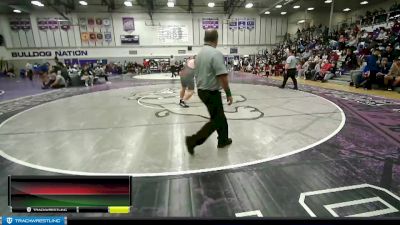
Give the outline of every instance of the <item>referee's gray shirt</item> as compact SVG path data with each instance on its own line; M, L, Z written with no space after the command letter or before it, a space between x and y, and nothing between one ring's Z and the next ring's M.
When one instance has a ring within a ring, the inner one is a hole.
M201 50L196 57L195 64L195 75L197 83L197 88L201 90L209 90L213 91L221 89L217 76L227 74L227 69L224 62L224 58L222 53L215 48L206 44Z
M295 56L292 55L288 57L286 61L287 64L289 64L289 69L296 69L297 60Z

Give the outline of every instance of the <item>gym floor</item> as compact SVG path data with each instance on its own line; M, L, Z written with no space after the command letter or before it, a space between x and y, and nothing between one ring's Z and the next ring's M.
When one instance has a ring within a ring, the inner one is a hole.
M0 83L0 90L5 90L0 97L0 164L1 168L0 193L0 212L8 214L6 175L28 175L73 174L81 175L128 174L133 176L133 209L131 215L141 217L237 217L248 216L309 218L314 217L375 216L389 217L400 216L400 101L393 98L335 90L301 83L299 91L290 90L291 84L283 90L277 88L281 80L236 73L230 76L235 101L232 106L225 106L233 146L217 150L215 133L203 146L197 147L195 156L187 155L184 144L184 136L195 132L207 121L208 113L196 95L189 102L190 108L182 109L177 104L180 82L163 75L150 75L124 80L117 78L112 79L112 84L100 84L90 88L83 87L46 91L40 90L39 84L28 81L9 81Z

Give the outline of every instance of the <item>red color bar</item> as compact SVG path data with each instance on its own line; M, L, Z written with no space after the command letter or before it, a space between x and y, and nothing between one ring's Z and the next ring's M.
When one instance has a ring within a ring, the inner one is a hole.
M58 183L33 183L33 182L28 185L13 185L12 190L12 194L18 194L41 195L90 195L113 194L130 194L129 186L115 185L110 184L110 185L83 184Z

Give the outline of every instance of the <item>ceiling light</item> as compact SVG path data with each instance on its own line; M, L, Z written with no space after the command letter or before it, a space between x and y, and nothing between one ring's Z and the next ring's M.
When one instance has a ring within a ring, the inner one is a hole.
M311 11L315 9L312 7L308 8L307 10Z
M293 6L294 9L297 9L301 7L298 5Z
M282 5L277 5L274 7L278 8L282 8Z
M16 13L21 13L21 11L17 9L14 9L13 12Z
M31 1L31 4L41 7L42 7L45 5L39 1Z
M85 6L89 4L85 1L79 1L79 4Z
M175 3L172 1L168 1L167 6L171 8L174 7Z
M245 6L245 8L252 8L253 7L253 3L247 3Z
M305 23L305 20L301 20L297 22L300 23L298 24Z
M128 7L132 7L132 2L130 1L126 1L125 0L124 5Z
M267 12L263 13L268 15L272 12L268 11L265 11Z
M287 12L281 12L281 15L283 15L287 14Z
M325 3L332 3L332 0L325 0Z
M346 8L342 10L346 12L352 10L350 8Z
M215 6L215 3L214 2L210 2L209 4L208 2L208 7L212 7L211 8Z
M364 5L368 4L368 1L363 1L359 4Z

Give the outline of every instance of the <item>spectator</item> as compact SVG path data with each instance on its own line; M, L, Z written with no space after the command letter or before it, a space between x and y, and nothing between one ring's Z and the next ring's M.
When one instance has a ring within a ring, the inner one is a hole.
M376 76L377 82L380 86L383 86L384 84L384 77L388 75L390 68L389 64L388 63L388 59L386 58L382 58L381 62L379 66L379 70Z
M395 87L399 87L400 85L400 57L396 57L398 58L395 58L394 63L393 63L389 72L384 78L384 83L387 87L388 90L392 90Z
M59 64L60 70L60 74L63 78L64 80L64 84L65 82L64 86L68 86L72 85L72 80L70 76L69 77L69 73L65 65L64 66L61 62L57 63Z
M316 80L322 80L320 81L325 82L333 77L334 73L333 75L332 71L331 71L334 66L334 64L329 62L328 60L324 60L323 64L320 71L317 75Z
M376 75L379 71L379 67L377 62L380 56L380 50L378 49L376 49L373 53L372 55L368 56L367 61L366 71L368 72L364 75L366 79L366 81L364 87L365 88L369 90L373 89L372 88L372 84L375 83L376 79Z
M105 71L105 67L99 66L97 66L94 71L94 75L98 77L104 77L107 84L108 82L109 84L108 77L108 76Z
M351 79L350 86L356 86L354 87L359 88L362 82L364 81L363 76L364 72L366 72L366 65L367 65L366 61L363 61L361 67L358 69L350 71L350 75Z
M54 72L51 76L53 77L50 79L54 81L50 84L50 86L49 87L54 89L66 87L66 82L63 76L59 75L55 75Z
M393 49L393 47L390 43L386 48L386 51L382 54L382 58L383 57L387 58L389 63L393 63L393 61L395 57Z
M25 67L26 73L26 75L29 79L30 80L32 81L33 79L33 68L32 64L31 64L28 62Z
M351 48L348 48L345 60L345 64L344 66L345 70L349 71L354 70L358 67L357 57L354 53Z
M85 83L85 86L87 87L90 86L88 85L93 86L94 80L94 78L93 73L89 67L90 66L86 64L82 70L81 73L81 81L82 79Z
M313 81L317 80L318 77L321 71L322 60L317 60L315 65L314 70L311 71L312 76L312 80L315 80Z

